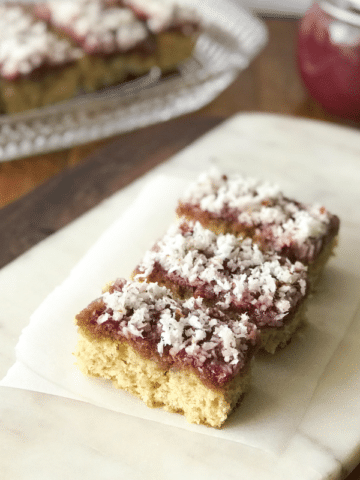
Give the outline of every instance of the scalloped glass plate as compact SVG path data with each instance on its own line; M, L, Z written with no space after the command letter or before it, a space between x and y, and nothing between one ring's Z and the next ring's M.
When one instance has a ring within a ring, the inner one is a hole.
M181 3L190 5L197 9L205 24L204 30L199 37L192 57L179 66L178 73L164 78L156 67L147 75L136 80L92 94L86 94L56 105L26 112L21 114L0 116L0 161L7 161L31 155L49 152L101 139L167 120L198 109L212 101L215 97L234 81L239 72L245 69L265 44L267 40L267 32L263 23L232 0L208 0L204 2L200 0L181 0Z

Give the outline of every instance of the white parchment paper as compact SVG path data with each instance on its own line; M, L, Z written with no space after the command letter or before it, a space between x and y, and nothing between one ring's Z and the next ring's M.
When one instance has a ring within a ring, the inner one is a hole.
M263 354L256 358L253 371L253 386L240 407L230 418L221 430L188 424L182 416L165 412L160 409L149 409L139 400L124 392L114 389L109 382L86 378L77 370L72 353L75 347L77 334L73 319L76 314L101 293L102 286L121 275L127 278L144 253L166 230L175 217L174 213L177 200L188 184L186 180L166 175L160 175L149 182L135 201L121 217L104 233L72 271L68 278L50 294L33 314L29 324L24 330L17 346L17 361L2 381L2 385L24 388L78 399L119 412L239 442L271 452L280 453L296 431L319 384L324 381L331 383L332 372L326 368L353 320L359 300L359 259L351 254L357 250L358 232L343 226L337 255L329 262L315 296L311 299L308 311L308 325L296 334L292 342L287 348L273 356Z

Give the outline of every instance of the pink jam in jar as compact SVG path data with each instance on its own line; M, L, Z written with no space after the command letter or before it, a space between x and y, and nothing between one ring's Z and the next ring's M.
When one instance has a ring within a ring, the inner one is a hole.
M309 9L300 23L297 51L299 68L302 79L311 96L324 106L330 113L355 120L360 120L360 0L334 0L316 3Z

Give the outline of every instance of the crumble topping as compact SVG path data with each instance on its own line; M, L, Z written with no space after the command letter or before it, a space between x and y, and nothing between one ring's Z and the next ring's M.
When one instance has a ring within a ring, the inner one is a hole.
M297 259L308 262L313 260L322 248L324 238L332 227L331 223L335 217L328 212L322 205L314 205L308 206L284 197L278 186L252 178L245 178L239 175L227 176L221 174L217 169L213 169L209 172L202 174L196 183L191 186L180 201L178 212L187 207L208 213L213 217L229 222L240 224L249 231L253 230L252 236L275 251L288 250L292 251Z
M184 302L174 300L171 296L171 292L165 287L160 286L156 283L150 283L134 281L130 282L123 279L118 279L112 285L100 298L104 305L101 312L93 321L103 328L107 324L115 325L116 333L127 338L141 339L152 343L160 356L170 357L173 364L178 361L184 364L190 364L199 370L200 374L204 374L211 378L213 382L219 385L237 373L246 365L250 346L255 347L258 342L258 336L256 328L250 321L246 312L235 320L216 310L204 307L201 299L191 298ZM81 313L77 317L79 325Z
M112 7L108 7L104 1L100 0L63 0L60 2L57 0L50 0L43 7L49 11L51 23L55 26L67 30L81 42L83 48L89 53L96 53L100 52L111 53L118 50L126 51L136 46L148 37L148 33L145 24L137 19L134 13L129 8Z
M50 65L60 65L66 62L73 61L81 56L80 50L72 47L68 41L58 38L48 30L45 22L34 19L31 15L26 13L20 5L12 5L8 4L0 5L0 72L2 76L9 79L13 79L22 75L27 75L37 68L45 64Z
M169 2L165 2L160 0L124 0L125 4L134 9L139 15L144 17L150 30L155 33L158 33L172 27L177 27L187 23L193 24L199 22L196 12L192 9Z
M242 239L231 234L216 234L205 228L198 222L183 222L172 226L161 240L150 250L146 252L142 261L136 270L136 279L151 278L153 274L160 270L164 280L189 287L195 297L200 297L215 302L217 306L225 311L235 311L249 314L249 319L259 326L277 326L282 325L284 317L292 312L307 292L306 267L300 262L291 263L288 259L279 257L276 253L264 252L249 238Z

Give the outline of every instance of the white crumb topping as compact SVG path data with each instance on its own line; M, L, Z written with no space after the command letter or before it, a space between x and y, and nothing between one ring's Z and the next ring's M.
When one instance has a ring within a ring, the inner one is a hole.
M199 23L199 19L197 14L194 9L187 8L186 6L180 6L173 2L158 0L125 0L125 4L133 8L138 12L143 14L147 19L147 24L150 30L155 33L158 33L165 30L170 27L176 26L180 26L185 22Z
M205 172L199 176L198 181L191 185L185 193L182 199L185 202L195 202L199 203L203 209L214 212L220 212L225 203L238 209L257 205L263 201L269 199L276 199L280 195L280 191L278 187L267 182L261 182L254 178L244 178L239 175L235 175L231 177L225 177L217 168L212 168L209 172Z
M250 345L254 345L257 341L255 325L251 324L247 315L242 315L238 320L224 319L224 315L219 313L218 318L210 315L209 310L202 307L202 301L192 298L183 303L175 301L166 287L160 287L157 283L135 282L123 282L120 289L116 289L111 293L106 291L101 297L105 305L105 311L96 319L99 325L111 320L119 323L119 331L127 337L131 335L143 338L152 331L156 333L158 338L156 347L159 354L163 355L165 347L170 347L169 354L174 357L183 350L189 357L196 357L195 365L200 366L207 360L220 360L232 366L237 366L244 361L245 355Z
M166 304L168 291L165 287L161 287L155 283L145 284L147 283L127 283L121 291L116 290L112 293L106 292L101 297L107 308L105 312L98 318L97 322L101 324L109 319L109 308L112 312L111 316L114 321L120 322L123 317L127 315L129 310L133 310L134 312L126 327L131 329L131 333L141 336L141 331L144 326L144 321L149 319L149 304L156 310L161 310Z
M137 19L134 13L128 8L112 7L107 8L105 4L102 0L62 0L61 2L57 0L50 0L46 5L51 14L51 20L52 24L60 28L68 29L73 32L78 39L81 39L83 48L89 52L101 52L110 53L119 50L126 51L134 47L147 38L148 34L145 25L141 21Z
M8 78L14 78L20 75L27 75L37 68L45 64L50 65L60 65L69 61L75 60L81 56L80 50L72 47L69 42L64 39L60 39L52 33L48 31L46 23L42 21L36 20L29 14L27 14L21 6L8 4L0 5L0 72L3 77Z
M225 323L211 317L204 311L198 308L193 310L187 315L177 321L167 310L160 318L160 323L162 327L161 339L158 345L158 351L162 354L164 346L171 345L170 354L175 355L183 349L189 355L197 356L197 360L200 365L210 358L216 358L216 348L219 348L224 362L234 366L244 359L244 355L248 348L248 344L252 343L249 339L249 328L253 329L254 326L250 324L247 318L243 318L238 321L229 321Z
M228 308L232 305L237 305L246 310L251 304L257 313L271 310L274 314L269 321L281 321L286 313L290 312L291 308L306 292L306 268L300 261L293 264L288 260L282 260L274 253L262 253L259 248L250 238L242 239L230 234L216 234L202 227L199 222L185 222L172 226L161 240L157 242L153 249L147 252L137 269L139 278L148 277L153 271L157 263L161 266L167 276L175 274L175 278L171 276L171 282L179 282L179 278L183 279L195 291L202 288L209 292L213 297L217 296L217 304L223 308Z
M246 227L254 228L256 235L271 241L273 248L278 251L285 247L295 246L299 253L299 259L310 258L314 251L319 245L315 242L327 233L331 216L324 207L317 205L306 206L285 198L277 186L252 178L245 178L239 175L224 176L215 168L208 172L203 174L187 191L179 203L197 205L200 209L225 218L224 215L231 213L232 218L236 218L238 222Z

